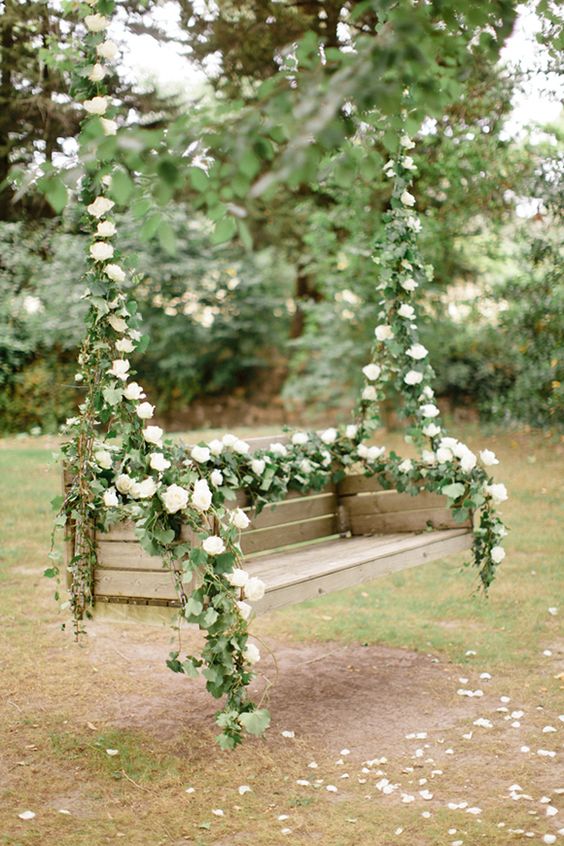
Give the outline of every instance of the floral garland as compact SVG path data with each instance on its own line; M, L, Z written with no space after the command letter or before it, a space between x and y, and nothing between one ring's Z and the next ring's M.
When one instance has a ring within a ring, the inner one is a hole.
M222 748L234 748L246 732L259 735L269 724L268 711L250 700L246 691L261 653L247 638L253 602L262 598L266 586L244 569L239 533L250 524L246 511L233 506L237 491L244 490L255 510L285 497L290 489L301 491L321 490L330 480L338 482L353 465L378 478L382 484L415 495L424 489L448 495L454 516L464 522L473 511L481 511L474 535L473 556L484 588L488 588L505 553L500 543L506 531L494 507L508 497L504 485L494 483L486 468L499 462L490 450L481 451L479 460L464 444L444 434L430 384L433 373L417 334L413 293L427 274L417 257L416 234L420 227L410 190L415 164L407 152L414 143L404 134L398 155L384 167L395 182L384 243L376 246L375 257L382 294L381 324L376 327L371 361L363 369L365 383L354 423L320 432L294 432L288 445L276 443L251 455L248 444L232 434L189 448L165 439L163 430L150 422L155 413L126 356L144 347L136 304L128 292L136 281L112 243L116 230L112 216L114 201L107 196L112 180L111 165L89 161L82 185L83 225L91 235L85 284L89 309L76 379L85 392L77 417L67 420L63 449L70 485L56 524L72 526L75 550L70 562L70 600L76 637L80 635L94 601L93 582L96 560L95 533L124 520L132 521L139 542L150 555L161 557L174 579L179 601L179 617L205 631L205 644L200 655L181 656L179 650L170 654L168 667L192 677L202 674L210 694L225 701L216 718L221 731L218 740ZM97 14L81 12L86 29L73 92L87 114L81 130L89 140L117 133L115 114L104 81L118 48L105 36L113 2L99 0ZM404 413L412 422L407 434L420 450L420 459L405 459L365 442L378 424L378 405L390 380L406 398ZM181 539L181 526L189 526L191 542ZM57 566L46 572L58 576Z

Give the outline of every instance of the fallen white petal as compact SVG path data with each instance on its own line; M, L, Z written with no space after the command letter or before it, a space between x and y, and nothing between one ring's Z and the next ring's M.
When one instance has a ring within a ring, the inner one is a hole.
M239 786L238 791L240 795L244 795L247 793L251 792L251 790L250 786L246 785L243 785Z
M33 811L27 810L17 815L19 818L26 821L35 818L36 814Z
M224 816L224 812L223 810L218 808L219 809L212 809L212 814L219 817L223 817Z
M119 750L115 749L106 749L107 756L114 757L118 755L119 755Z

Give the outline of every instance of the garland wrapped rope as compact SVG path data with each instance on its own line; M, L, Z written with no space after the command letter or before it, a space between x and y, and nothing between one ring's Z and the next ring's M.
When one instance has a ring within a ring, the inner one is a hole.
M464 522L473 510L481 514L474 533L473 557L483 587L487 590L505 553L501 544L506 531L494 507L508 497L504 485L494 483L487 468L498 463L494 453L484 449L478 457L465 445L445 433L430 384L433 374L417 332L414 293L430 274L417 257L416 237L420 227L410 190L416 166L408 151L414 144L404 133L397 154L384 168L394 185L383 243L375 246L374 263L382 301L371 360L363 369L365 383L353 423L321 432L294 432L287 446L277 443L250 455L249 444L232 434L190 448L165 438L163 430L151 422L154 411L127 358L146 343L132 292L137 280L113 244L116 228L112 215L115 203L108 195L112 178L111 164L88 157L80 194L84 227L90 234L85 290L89 308L77 379L85 394L77 417L67 420L63 454L72 481L56 523L73 525L76 551L70 563L70 602L76 636L81 634L93 602L93 576L96 563L95 533L123 520L133 521L139 542L150 555L159 556L174 576L182 620L198 625L205 634L205 645L199 655L170 654L168 667L192 677L203 674L210 694L225 701L217 716L220 746L233 749L246 733L259 734L269 725L269 713L249 699L247 689L261 653L248 639L252 604L264 595L264 583L245 572L239 540L250 519L244 511L232 507L238 490L245 490L257 511L266 503L284 499L289 490L320 490L330 481L339 481L351 467L362 467L367 475L376 475L383 486L416 495L423 489L448 495L454 515ZM116 117L104 81L118 50L105 34L113 3L100 0L97 14L82 14L86 28L73 93L87 114L81 134L89 139L117 133ZM389 382L405 397L403 413L409 423L406 436L419 450L418 459L406 459L366 442L379 424L378 408ZM190 527L190 543L181 538L181 525Z

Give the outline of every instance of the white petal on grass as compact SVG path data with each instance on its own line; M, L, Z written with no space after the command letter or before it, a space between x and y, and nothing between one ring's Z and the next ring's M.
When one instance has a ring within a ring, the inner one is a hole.
M318 764L314 761L313 761L308 764L308 768L315 769L319 768L318 767Z
M543 843L546 844L555 844L557 839L555 835L551 834L545 834L543 837Z
M288 835L292 833L292 829L288 828L282 828L280 833L284 835Z
M242 785L238 787L238 792L240 795L244 795L247 793L251 792L251 787L247 785Z
M520 747L520 751L523 753L527 753L530 752L530 747L525 745Z
M468 813L474 815L478 815L482 813L482 809L476 806L474 806L466 809L466 813Z
M311 782L305 779L298 779L296 782L297 785L302 786L310 786Z
M550 725L548 725L543 727L543 733L552 733L557 731L558 730L554 727Z
M58 813L65 815L71 815L71 813L69 810L65 809L58 809Z
M475 725L479 727L488 728L492 728L493 724L489 719L485 718L478 718L472 723Z
M548 805L546 808L546 816L550 817L554 816L558 814L558 809L552 805Z
M290 818L289 815L285 814L282 814L277 817L278 822L279 821L284 821Z
M506 696L502 696L501 695L500 700L503 704L507 704L511 701L510 697Z
M296 733L292 730L285 730L281 732L281 735L286 738L294 738Z
M224 816L224 812L222 809L216 808L217 809L212 809L211 813L216 816L218 817L222 817Z
M546 657L551 657L553 653L552 652L551 650L547 649L545 649L542 654Z
M35 818L36 814L32 811L31 810L27 810L17 815L19 818L25 821L31 820Z
M542 757L554 758L556 756L556 752L551 750L539 749L537 751L537 755L541 756Z
M111 757L115 757L115 756L119 755L119 750L109 748L105 750L107 755Z
M195 788L193 787L189 787L185 789L185 791L187 794L191 794L195 793Z
M338 788L334 785L331 784L327 785L325 789L329 792L336 793L338 792Z
M548 613L552 616L556 616L558 613L558 607L553 606L548 608Z

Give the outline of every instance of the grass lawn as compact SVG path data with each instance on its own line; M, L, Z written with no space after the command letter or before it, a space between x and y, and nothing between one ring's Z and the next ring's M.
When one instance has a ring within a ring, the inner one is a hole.
M513 846L520 843L564 842L564 802L564 781L561 761L564 714L563 562L564 558L564 441L531 432L460 432L470 445L494 448L501 461L497 476L506 483L511 497L502 509L511 531L506 544L508 553L487 601L475 592L475 577L460 555L258 619L252 628L258 640L280 657L271 706L274 723L264 739L251 740L233 753L223 753L214 745L213 704L197 684L168 672L163 664L171 644L169 632L143 625L94 623L86 645L78 647L60 625L65 618L52 599L53 585L43 577L52 519L50 501L59 491L59 471L52 458L54 438L0 440L0 616L1 620L0 845L89 846L112 843L183 846L264 846L287 843L339 846ZM392 433L385 442L400 449L400 436ZM457 690L483 691L483 695L463 696ZM28 809L36 816L24 821L17 816ZM275 673L273 659L265 660L266 671Z

